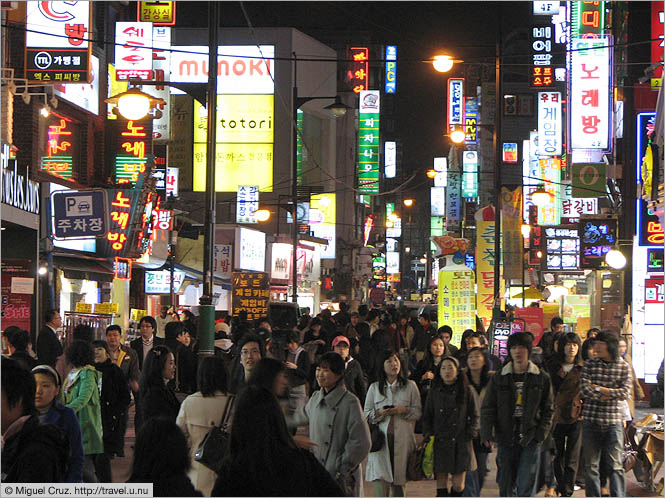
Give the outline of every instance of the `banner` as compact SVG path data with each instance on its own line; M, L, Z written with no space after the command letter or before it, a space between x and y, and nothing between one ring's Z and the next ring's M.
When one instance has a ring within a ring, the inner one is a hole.
M461 198L460 194L461 178L461 172L448 172L448 183L446 195L446 215L447 229L454 232L459 231L461 219Z
M452 344L459 346L463 332L467 329L476 329L475 316L474 289L474 272L469 270L459 271L439 271L438 276L438 326L448 325L453 329Z
M522 191L521 187L511 190L502 186L501 209L501 217L503 242L502 251L502 256L504 268L504 274L506 279L522 279L522 274L523 240L521 232L522 216Z
M493 220L491 221L476 221L477 238L476 245L476 279L477 285L476 304L476 308L478 316L483 322L486 329L489 327L492 315L494 287L494 261L495 253L494 249L495 235L495 225ZM505 286L501 277L500 284L500 296L504 296Z

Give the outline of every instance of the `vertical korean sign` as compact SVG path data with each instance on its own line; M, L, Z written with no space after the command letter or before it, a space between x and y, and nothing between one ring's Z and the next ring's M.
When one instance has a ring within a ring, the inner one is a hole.
M561 96L561 92L538 92L538 155L543 156L561 156L562 152L562 125Z
M48 125L46 147L46 156L42 156L41 169L53 175L64 179L71 180L73 176L74 166L74 157L78 163L79 151L79 139L78 126L73 124L71 120L54 116L49 118Z
M268 303L270 295L269 286L269 275L265 272L232 272L232 313L235 317L242 311L246 311L248 320L252 321L268 315Z
M492 316L494 285L494 263L495 253L494 249L495 233L495 225L493 220L491 221L476 221L477 238L476 249L476 281L477 285L476 306L478 317L482 320L485 327L488 327ZM500 296L504 296L505 286L500 276Z
M461 190L461 196L465 198L473 198L478 197L478 151L463 151L463 168Z
M254 224L258 223L255 213L259 208L259 186L239 186L237 196L236 223L250 223Z
M448 172L448 183L446 195L446 219L447 229L451 231L458 231L460 227L461 217L461 206L462 202L460 194L461 173L454 171Z
M459 346L464 329L476 329L475 316L474 287L474 272L469 270L460 271L439 271L438 276L438 323L449 324L453 330L453 336L450 342Z
M348 55L347 59L351 61L348 66L347 72L345 78L350 88L353 92L358 94L368 89L368 59L369 49L366 47L350 47L348 50Z
M380 91L361 91L359 102L359 115L358 172L359 190L363 193L379 193L379 149Z
M536 26L532 28L532 35L531 39L533 52L532 55L532 65L530 81L532 87L537 88L543 88L553 87L555 83L552 61L552 32L553 30L551 26Z
M146 119L139 121L126 120L122 118L107 123L114 136L116 143L112 142L109 151L112 155L112 160L115 167L115 179L118 184L128 183L135 185L140 173L144 173L149 160L148 155L151 149L152 133L152 119Z
M92 2L65 2L31 1L27 3L27 19L25 65L25 76L28 82L79 82L77 83L90 82L90 56L91 46L89 42L92 10Z
M148 80L152 79L152 58L153 32L152 23L148 22L116 22L115 49L115 57L116 79L121 80L137 79Z
M501 209L502 239L503 243L502 254L504 269L504 274L507 279L520 279L522 274L523 241L521 232L522 216L522 196L521 187L511 190L502 186L501 197Z
M447 132L449 133L453 130L464 125L464 113L465 109L464 96L464 78L449 78L448 81L447 116Z
M397 51L397 47L393 45L388 45L385 50L385 83L384 90L386 94L396 94L396 71Z
M538 225L560 225L561 209L561 160L557 158L548 158L546 159L539 159L540 177L545 180L544 188L550 195L553 201L543 206L538 206Z
M570 110L570 133L572 149L585 149L610 150L609 140L611 127L612 111L610 96L610 37L602 38L576 38L572 40L571 90L569 102Z

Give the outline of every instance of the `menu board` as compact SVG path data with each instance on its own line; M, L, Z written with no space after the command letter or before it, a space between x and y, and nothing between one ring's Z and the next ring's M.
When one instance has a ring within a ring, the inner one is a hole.
M576 226L568 225L559 225L561 226L544 227L545 245L545 268L550 271L579 270L579 258L580 244L579 231Z

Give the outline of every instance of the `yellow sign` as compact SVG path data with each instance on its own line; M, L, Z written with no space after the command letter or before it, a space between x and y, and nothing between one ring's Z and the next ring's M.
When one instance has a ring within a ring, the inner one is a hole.
M273 192L273 144L216 144L215 188L216 192L237 192L239 186L246 185L257 185L262 192ZM200 144L194 144L193 179L194 185L193 190L200 192L205 191L206 185L206 143Z
M111 312L111 303L100 303L95 305L95 313L110 314Z
M454 332L450 342L459 347L463 332L467 329L476 329L475 314L474 272L470 270L440 271L438 277L438 326L449 325Z
M274 95L217 95L217 114L216 141L220 143L274 143Z
M146 310L136 309L130 309L130 320L138 322L143 317L147 315L147 311Z
M415 301L419 301L420 299L420 294L416 293L411 293L410 296L410 300Z
M92 305L87 303L81 302L77 302L75 308L75 312L78 313L91 313L92 311Z
M111 310L113 314L118 314L119 312L119 303L111 303Z
M176 21L176 1L140 1L138 6L139 22L151 22L156 25L174 25Z
M476 247L476 274L477 286L476 307L479 318L482 320L486 330L490 323L494 299L494 261L495 221L476 221L477 240ZM505 287L502 274L502 266L501 268L499 296L503 296L505 292Z
M336 221L336 193L328 193L326 194L312 194L310 198L310 221L317 223L322 223L328 225L335 225ZM313 220L312 218L319 215L312 213L312 210L318 210L321 214L323 218Z

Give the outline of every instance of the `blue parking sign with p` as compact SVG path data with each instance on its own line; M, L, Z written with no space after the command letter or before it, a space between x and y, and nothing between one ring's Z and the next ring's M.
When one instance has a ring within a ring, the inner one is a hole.
M57 191L52 194L52 234L57 239L96 237L105 237L108 231L108 215L106 209L106 192L102 190L95 190L81 191L68 190L64 191Z

